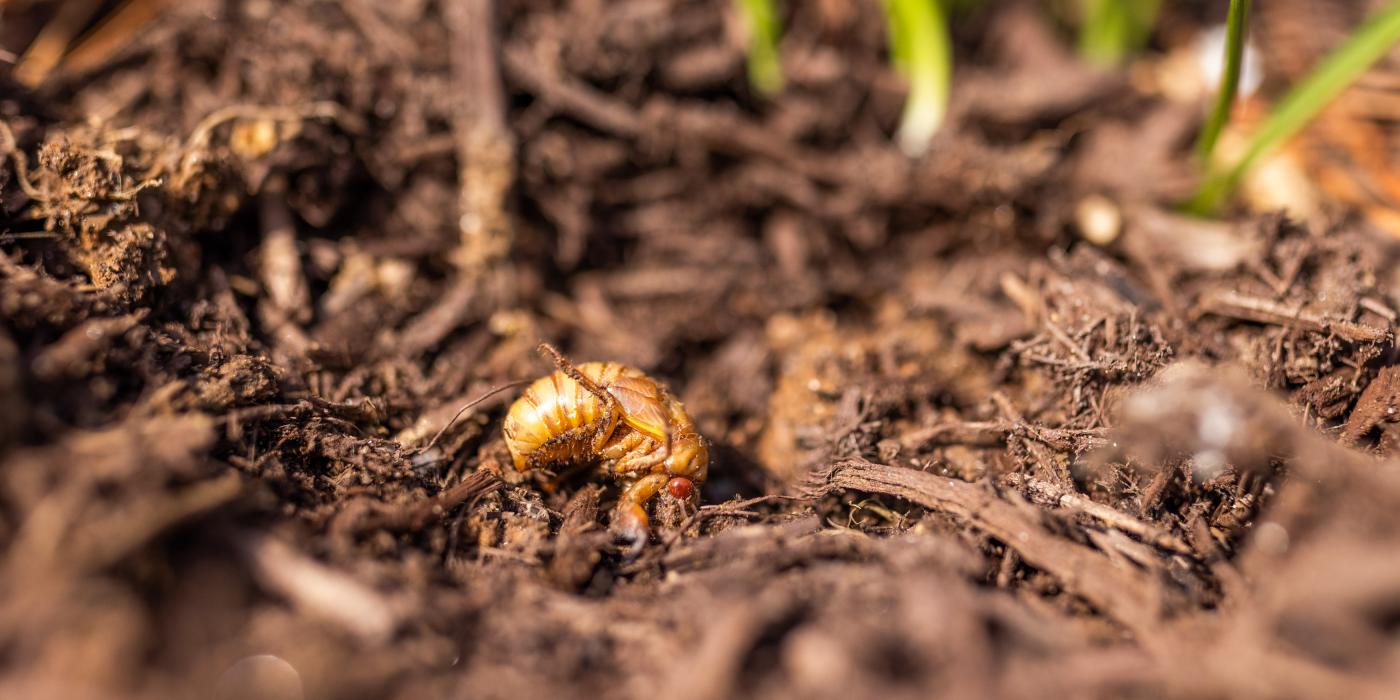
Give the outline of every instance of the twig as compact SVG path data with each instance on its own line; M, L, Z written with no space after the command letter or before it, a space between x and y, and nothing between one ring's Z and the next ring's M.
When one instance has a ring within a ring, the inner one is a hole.
M444 15L453 36L452 66L457 96L457 118L454 124L458 148L460 249L457 262L465 269L478 272L507 257L512 243L512 226L505 210L506 195L515 178L514 140L506 124L506 104L497 54L494 0L451 0L444 5Z
M407 322L399 333L384 336L380 341L385 350L395 350L403 356L414 357L436 346L452 332L471 320L483 318L486 314L487 300L483 299L475 277L458 277L438 297L436 301Z
M545 102L571 114L589 125L616 136L627 138L640 136L645 129L645 122L638 113L627 105L566 77L552 74L543 62L526 50L510 47L503 53L504 66L512 79L524 84L525 88Z
M1227 291L1206 296L1199 304L1197 314L1207 313L1242 320L1283 326L1327 334L1332 334L1352 342L1382 343L1391 341L1393 337L1391 330L1378 328L1357 323L1332 319L1304 310L1300 307L1292 308L1271 300L1243 295L1233 291Z
M1144 541L1160 548L1182 554L1193 554L1193 550L1178 538L1164 532L1152 525L1105 505L1064 489L1054 484L1038 479L1013 479L1013 481L1021 481L1026 488L1055 503L1060 507L1080 512L1090 516L1113 528L1135 535ZM1009 475L1016 478L1020 475Z
M241 493L242 479L237 473L231 471L221 476L195 483L157 499L141 507L115 513L99 521L86 523L86 527L63 550L75 562L92 570L100 570L119 562L163 533L189 520L219 508L233 501Z
M416 532L422 530L435 518L440 518L462 504L501 488L502 482L493 474L483 468L455 485L430 498L404 503L389 504L369 498L360 498L346 504L332 521L328 529L332 533L354 536L362 533L379 530L395 532Z
M1052 337L1082 362L1088 364L1092 364L1095 362L1082 347L1074 342L1062 328L1047 317L1045 326Z
M397 616L381 594L350 576L308 557L287 544L266 535L252 535L237 539L234 543L247 560L254 577L262 587L285 598L306 614L326 620L369 642L381 642L389 637L397 625Z
M942 423L907 434L899 440L904 448L911 449L942 445L968 445L982 447L996 447L1004 444L1009 437L1016 436L1029 437L1059 450L1079 450L1103 446L1108 443L1105 429L1069 429L1049 428L1028 423L1003 420L999 421Z
M94 29L79 39L63 58L59 66L60 73L78 73L98 66L113 56L147 24L163 13L169 0L128 0L115 10L104 17Z
M808 178L831 184L869 184L861 182L852 182L839 163L828 162L823 166L823 158L794 147L762 122L746 118L732 110L707 104L691 103L680 104L655 97L639 110L568 76L552 74L535 56L521 49L507 49L504 54L504 65L509 75L542 101L592 127L621 138L634 139L660 132L728 154L773 161Z
M1069 484L1071 478L1066 468L1058 464L1054 456L1047 451L1046 446L1038 440L1034 441L1027 439L1030 435L1020 435L1017 430L1009 434L1021 438L1027 450L1040 466L1043 475L1062 484ZM993 402L1007 419L1016 425L1025 425L1025 421L1023 416L1001 391L993 392L991 397Z
M1391 323L1395 323L1400 317L1396 311L1387 306L1381 301L1368 297L1363 297L1358 303L1361 307L1381 316Z
M285 192L280 180L275 180L260 194L259 203L263 240L259 252L259 269L265 294L257 306L259 318L279 350L295 356L304 355L312 341L302 329L302 325L310 320L311 296L302 268L297 245L295 225L284 199Z
M38 378L51 381L67 374L80 375L85 365L103 350L114 343L116 339L132 330L148 313L150 309L141 309L134 313L113 317L88 319L64 334L56 341L44 348L31 363L34 373Z
M14 70L15 79L27 87L33 88L40 85L58 63L72 41L102 5L99 0L73 0L61 4L55 16L45 24L37 38L33 41L20 59Z
M580 490L567 504L548 569L550 578L567 589L576 589L586 583L601 558L601 552L611 539L611 534L599 530L597 520L599 500L601 489L594 484Z
M909 433L900 438L901 447L916 450L926 447L948 445L967 445L981 447L994 447L1002 445L1011 431L1011 423L1004 421L992 421L988 422L959 422L943 423Z
M460 274L434 303L411 319L392 342L396 351L405 356L415 356L440 343L451 331L466 323L484 317L488 310L506 303L515 290L507 263L514 239L513 226L506 208L506 197L516 178L515 143L506 123L506 105L497 54L493 0L449 0L442 9L453 38L452 64L457 101L454 128L459 182L458 203L459 244L453 257Z
M877 464L861 460L845 460L817 477L822 482L808 492L814 496L845 489L893 496L957 518L1011 547L1023 561L1056 577L1067 591L1082 596L1108 616L1117 620L1142 637L1153 634L1160 598L1158 586L1141 572L1116 565L1100 552L1052 534L1029 513L979 485L908 469Z

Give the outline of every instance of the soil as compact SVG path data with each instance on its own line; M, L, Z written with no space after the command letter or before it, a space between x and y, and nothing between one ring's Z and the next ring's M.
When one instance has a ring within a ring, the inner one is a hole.
M949 122L919 160L892 145L905 88L888 64L878 3L811 2L786 11L784 92L764 98L746 87L742 31L723 0L527 1L442 1L142 1L155 17L103 50L88 42L40 81L0 64L0 697L53 698L293 697L300 682L307 698L752 697L1392 697L1400 681L1400 388L1394 330L1400 307L1400 249L1376 221L1385 204L1331 197L1306 221L1239 210L1213 221L1172 213L1194 183L1189 151L1203 103L1172 98L1135 70L1099 71L1075 59L1070 34L1038 3L986 3L954 18L957 70ZM534 348L546 339L577 359L628 362L667 382L712 444L701 509L665 521L633 560L607 531L616 485L582 475L559 484L511 469L499 425L518 389L489 390L551 371ZM56 18L53 3L13 2L0 44L15 55ZM1175 7L1164 18L1153 51L1167 52L1211 18ZM1085 228L1084 206L1109 206L1123 224L1104 238ZM1261 21L1287 29L1289 6L1279 2ZM1327 173L1365 169L1334 156Z

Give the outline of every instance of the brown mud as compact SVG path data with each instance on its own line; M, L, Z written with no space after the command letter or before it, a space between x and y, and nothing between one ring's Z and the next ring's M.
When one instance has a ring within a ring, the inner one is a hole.
M783 47L788 89L767 100L745 86L742 41L727 1L505 2L485 25L477 2L173 2L111 49L33 80L0 69L0 697L206 697L240 658L271 653L291 664L310 698L747 697L1391 697L1400 683L1400 391L1393 331L1400 308L1399 248L1359 208L1334 202L1306 223L1271 214L1195 221L1170 212L1191 187L1190 143L1202 109L1165 98L1130 75L1086 68L1037 3L993 3L957 20L958 70L949 122L924 159L910 160L891 145L904 88L887 63L877 3L814 2L791 14ZM556 489L511 471L499 428L512 390L451 418L490 388L550 371L534 347L547 339L577 359L625 361L667 381L713 444L701 511L673 518L636 561L624 561L606 528L614 487L577 478ZM1120 208L1123 233L1101 245L1084 240L1076 211L1093 194ZM15 3L0 45L16 53L53 17L47 3ZM1203 17L1168 13L1161 42L1199 25Z

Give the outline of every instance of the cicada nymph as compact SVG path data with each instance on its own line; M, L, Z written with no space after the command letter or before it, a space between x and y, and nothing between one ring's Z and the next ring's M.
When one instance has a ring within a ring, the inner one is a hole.
M661 492L693 508L698 504L698 487L707 479L708 447L683 406L661 384L638 369L614 362L595 362L573 365L551 346L543 343L539 349L552 358L558 370L531 384L509 410L503 426L506 443L517 470L526 471L592 463L623 486L613 518L613 529L637 552L645 542L650 529L647 505Z

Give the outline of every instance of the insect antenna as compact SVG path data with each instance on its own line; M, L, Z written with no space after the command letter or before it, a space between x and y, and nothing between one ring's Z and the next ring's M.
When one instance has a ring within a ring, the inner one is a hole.
M484 394L464 404L454 415L434 436L425 446L418 450L419 454L427 452L433 448L445 432L468 410L489 398L505 390L527 384L530 380L517 380L493 387Z
M616 406L616 399L595 382L580 371L554 347L548 343L541 343L538 348L540 352L550 358L559 370L563 372L604 403L611 408Z

